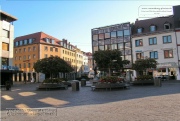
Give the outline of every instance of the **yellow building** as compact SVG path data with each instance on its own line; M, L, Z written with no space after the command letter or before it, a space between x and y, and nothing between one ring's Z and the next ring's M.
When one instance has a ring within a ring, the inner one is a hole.
M83 63L83 61L82 52L75 46L74 46L67 42L67 40L63 39L62 41L56 38L42 32L38 32L36 33L31 34L23 36L22 36L15 38L14 43L14 65L20 68L22 71L27 72L32 72L34 71L33 66L36 61L40 59L45 58L52 56L58 56L66 61L76 69L76 65L77 67L77 71L79 71Z

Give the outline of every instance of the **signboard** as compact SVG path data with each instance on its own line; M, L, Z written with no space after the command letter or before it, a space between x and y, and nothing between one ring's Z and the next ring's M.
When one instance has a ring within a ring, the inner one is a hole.
M15 66L11 66L3 65L1 67L2 70L19 70L19 68Z
M178 64L174 62L169 62L165 63L158 63L157 68L167 68L165 67L172 68L177 68L178 66Z

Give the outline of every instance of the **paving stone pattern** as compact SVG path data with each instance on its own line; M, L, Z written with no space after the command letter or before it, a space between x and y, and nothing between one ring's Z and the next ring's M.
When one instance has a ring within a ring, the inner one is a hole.
M15 83L11 90L12 91L1 90L1 120L4 121L180 121L180 81L167 81L162 83L162 87L156 87L152 85L142 86L131 86L130 89L124 89L108 91L102 90L95 91L91 91L90 83L87 83L88 86L84 87L80 87L80 91L72 91L72 88L70 87L66 90L41 91L37 91L36 88L39 85L36 83L30 83L26 84L20 83ZM32 109L32 112L20 111L22 113L14 112L8 112L7 108L13 108L18 109L18 105L23 105ZM43 112L39 113L35 113L35 109L55 109L55 112L52 114ZM14 98L11 100L7 100L2 97L7 96Z

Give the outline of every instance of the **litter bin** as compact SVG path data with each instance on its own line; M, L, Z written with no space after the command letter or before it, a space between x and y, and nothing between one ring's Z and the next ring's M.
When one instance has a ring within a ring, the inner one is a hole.
M155 78L154 81L154 86L158 86L161 87L162 86L161 81L161 79L157 78Z
M86 86L86 79L81 79L81 87Z
M77 81L73 81L71 87L72 85L72 91L79 91L79 82Z
M5 86L7 91L8 90L11 88L11 82L10 81L6 81Z

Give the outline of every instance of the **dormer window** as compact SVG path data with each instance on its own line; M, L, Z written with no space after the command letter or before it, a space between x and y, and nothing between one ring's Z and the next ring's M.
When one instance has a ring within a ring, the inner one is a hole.
M142 28L138 28L137 31L137 33L142 33Z
M54 44L54 40L52 38L51 43Z
M30 38L28 43L31 44L33 40L31 39L33 38Z
M150 28L150 32L152 32L156 31L156 26L155 25L151 25Z
M170 25L171 24L167 23L165 24L164 25L164 30L169 30L170 29Z
M45 38L45 41L48 43L50 43L50 39L49 38Z

